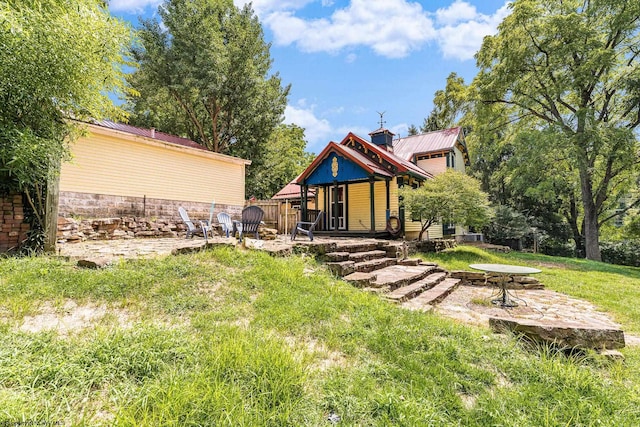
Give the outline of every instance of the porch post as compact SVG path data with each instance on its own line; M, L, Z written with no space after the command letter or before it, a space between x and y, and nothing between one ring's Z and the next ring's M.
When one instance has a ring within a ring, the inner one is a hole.
M303 181L303 184L299 187L301 187L301 221L306 221L307 215L307 205L306 198L307 192L306 187L306 181Z
M370 231L371 233L375 233L375 206L374 189L375 179L372 175L372 177L370 177L370 206L371 226Z
M338 184L337 179L335 182L334 180L333 195L334 193L333 202L333 208L334 226L334 230L338 230L339 228L339 220L338 205L339 207L338 198Z
M390 179L386 179L385 181L386 189L386 216L385 220L389 221L388 220L390 216Z

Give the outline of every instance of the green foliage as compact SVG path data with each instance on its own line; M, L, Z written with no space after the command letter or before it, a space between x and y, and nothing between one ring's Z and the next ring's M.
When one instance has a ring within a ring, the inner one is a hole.
M601 248L603 261L613 264L625 265L637 267L640 267L640 240L622 240L624 241L612 242L601 242Z
M445 90L437 90L434 95L434 107L429 116L425 118L420 130L423 133L451 128L457 125L460 119L465 113L469 105L467 94L467 88L464 83L464 79L460 77L453 71L447 78Z
M248 4L240 10L229 0L168 0L159 7L158 11L162 24L156 19L143 21L139 32L140 44L133 49L132 55L138 63L138 69L129 78L131 85L139 91L141 97L129 97L129 108L132 113L131 122L138 125L157 128L170 133L187 136L211 150L252 160L247 183L248 193L255 186L257 172L263 167L270 135L282 119L289 87L282 88L279 75L269 75L271 64L269 45L263 39L262 27Z
M314 154L305 151L306 145L304 138L304 130L295 124L289 125L280 124L274 131L268 141L264 160L260 169L256 171L253 185L249 193L259 199L268 199L289 183L305 169L314 160Z
M494 208L494 214L490 223L482 231L491 242L501 244L512 239L521 239L530 234L532 230L525 216L521 213L516 211L508 206L503 205L499 205Z
M425 182L422 186L415 189L406 186L399 191L402 198L402 203L413 218L419 218L423 228L418 236L421 241L425 231L433 224L438 221L476 227L481 227L489 221L490 215L487 195L481 191L479 182L475 179L449 168L447 171Z
M640 125L640 87L637 83L640 76L639 56L634 52L640 41L640 3L617 2L609 0L548 2L544 0L527 0L511 3L512 13L500 24L498 35L486 37L476 57L481 70L472 85L478 90L480 102L494 104L504 108L504 115L518 130L547 128L558 135L558 150L573 173L573 186L579 190L586 254L589 259L601 259L598 243L599 215L606 211L608 198L619 185L626 186L637 172L639 145L633 130ZM556 159L550 158L549 165Z
M5 185L9 181L11 189L26 193L38 220L37 225L43 227L44 207L43 197L47 182L58 174L61 162L68 159L68 143L77 133L68 119L111 118L122 117L122 111L113 105L108 93L121 95L127 90L123 77L122 67L126 64L124 54L131 40L131 33L127 26L111 16L103 2L92 0L59 0L49 1L27 0L11 0L0 3L0 118L0 177Z

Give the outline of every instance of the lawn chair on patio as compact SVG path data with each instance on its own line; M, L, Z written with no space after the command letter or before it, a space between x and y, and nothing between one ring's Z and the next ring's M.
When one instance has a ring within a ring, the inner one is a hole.
M262 219L264 215L264 211L260 207L256 206L250 206L243 209L242 213L241 230L239 230L240 234L240 241L242 239L243 234L254 233L256 239L259 239L259 234L258 229L262 222Z
M208 240L207 238L209 233L211 234L211 237L214 237L213 219L214 213L215 201L211 203L209 219L207 220L200 221L200 223L205 240L209 241Z
M323 212L319 211L316 218L314 222L303 222L305 221L298 222L292 231L291 238L292 241L295 240L297 234L300 233L307 235L310 239L311 242L314 239L313 232L323 216Z
M224 212L220 212L217 216L217 219L221 227L223 232L225 233L227 238L232 234L234 230L233 223L231 218L228 214Z
M185 239L186 238L193 237L194 235L198 230L192 221L191 221L187 212L183 207L179 207L178 211L181 218L187 227L187 231Z

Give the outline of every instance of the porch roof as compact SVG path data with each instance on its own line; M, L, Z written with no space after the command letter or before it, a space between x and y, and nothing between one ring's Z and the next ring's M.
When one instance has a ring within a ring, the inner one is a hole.
M301 186L295 182L295 178L294 181L290 182L271 198L273 200L298 199L300 199L301 195ZM307 197L311 198L315 197L315 190L309 189L307 193Z

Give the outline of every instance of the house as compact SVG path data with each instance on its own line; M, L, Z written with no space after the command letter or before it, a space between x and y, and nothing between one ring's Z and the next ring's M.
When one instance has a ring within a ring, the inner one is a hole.
M159 218L173 219L174 223L179 222L177 213L179 205L185 207L193 219L208 218L211 204L215 199L215 212L225 211L238 218L245 203L245 169L250 161L209 151L195 142L188 139L156 131L108 121L99 121L89 124L82 124L86 129L85 135L79 138L70 145L72 160L62 165L59 181L59 195L58 216L62 218L145 218L152 222Z
M324 232L334 235L367 236L385 236L402 233L409 238L417 237L421 227L420 222L407 216L400 204L398 189L407 185L416 188L425 181L451 167L462 172L469 163L469 157L461 127L393 140L394 134L383 128L370 133L370 142L350 132L340 143L330 142L307 168L295 181L304 189L301 193L303 197L310 188L316 189L317 208L326 212L323 228ZM429 238L437 238L447 234L457 234L454 226L436 224L429 229ZM303 217L308 218L304 208L307 204L302 200Z

